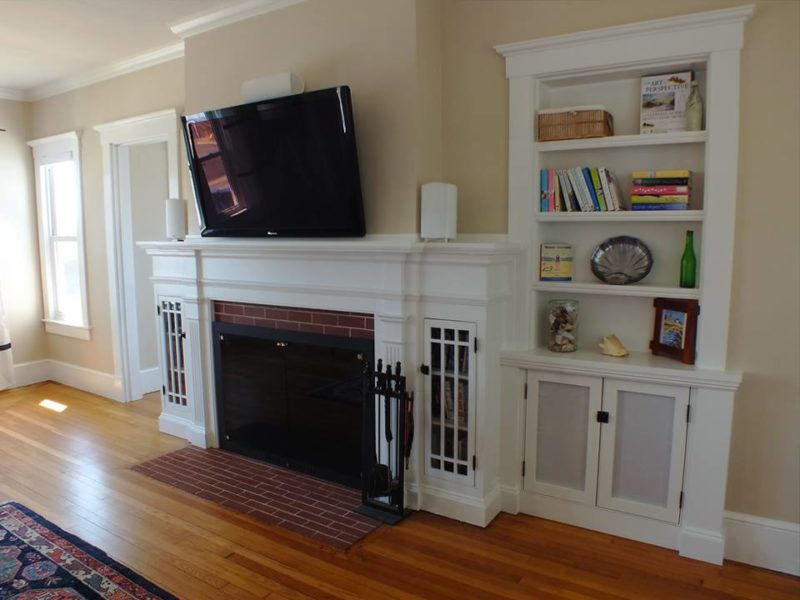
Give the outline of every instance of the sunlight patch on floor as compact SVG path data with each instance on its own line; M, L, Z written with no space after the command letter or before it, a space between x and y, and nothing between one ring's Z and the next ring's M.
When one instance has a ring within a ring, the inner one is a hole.
M39 404L41 407L60 413L67 409L67 405L48 399L43 399Z

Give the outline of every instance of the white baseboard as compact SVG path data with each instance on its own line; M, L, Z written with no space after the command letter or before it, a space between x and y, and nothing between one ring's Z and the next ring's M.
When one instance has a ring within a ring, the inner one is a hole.
M499 513L501 509L501 494L498 486L483 499L426 485L409 484L410 493L416 495L419 509L481 527L486 527Z
M769 519L751 515L732 512L725 512L726 539L725 548L725 558L773 570L800 576L800 524Z
M40 360L15 364L13 366L14 387L21 387L49 380L50 366L50 360Z
M203 448L208 447L205 429L194 424L188 420L168 414L162 413L159 418L159 430L164 433L184 439L196 446Z
M122 397L121 382L115 375L98 371L56 360L46 359L44 360L15 364L14 369L15 388L50 380L111 399L121 401Z
M140 370L138 381L138 388L134 393L134 398L137 399L148 393L159 390L162 386L161 375L161 371L159 367L152 367L152 368Z

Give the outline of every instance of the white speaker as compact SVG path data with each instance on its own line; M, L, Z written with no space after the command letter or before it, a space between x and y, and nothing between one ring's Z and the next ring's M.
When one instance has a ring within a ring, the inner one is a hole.
M288 72L280 73L263 76L252 80L245 81L241 86L241 93L244 100L247 103L298 94L304 92L304 83L302 79L294 73Z
M185 239L187 227L185 201L181 198L169 198L166 202L166 235L167 239L175 241L181 241Z
M457 187L452 184L437 182L430 182L421 185L421 237L425 240L454 240L456 236L457 212Z

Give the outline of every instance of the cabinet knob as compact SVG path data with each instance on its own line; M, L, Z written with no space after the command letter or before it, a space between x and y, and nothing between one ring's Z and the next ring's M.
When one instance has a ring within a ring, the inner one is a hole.
M427 375L430 373L430 369L428 365L424 364L421 364L420 367L420 372L425 375Z

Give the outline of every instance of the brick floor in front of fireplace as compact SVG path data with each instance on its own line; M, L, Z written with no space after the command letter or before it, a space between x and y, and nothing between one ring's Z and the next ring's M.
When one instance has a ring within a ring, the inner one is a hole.
M302 534L339 549L346 549L378 527L381 523L353 512L362 500L359 491L270 464L216 449L205 449L189 446L132 467L135 471L195 495L283 528Z

